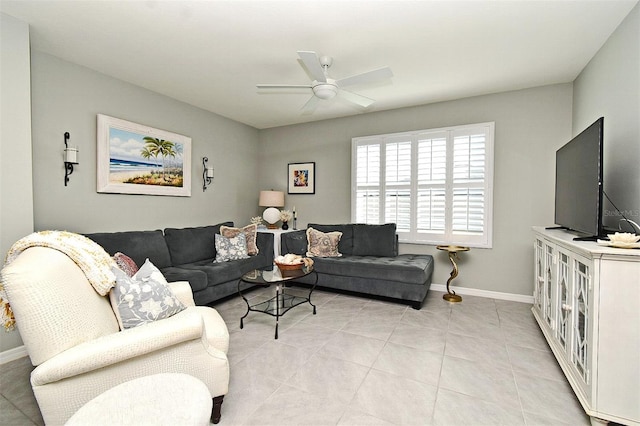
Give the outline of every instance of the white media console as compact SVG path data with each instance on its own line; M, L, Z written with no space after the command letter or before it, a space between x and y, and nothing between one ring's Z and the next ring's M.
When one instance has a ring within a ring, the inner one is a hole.
M620 249L601 246L595 242L574 242L574 234L561 230L550 230L534 226L535 280L533 314L564 373L587 414L592 417L592 423L601 420L640 426L640 249Z

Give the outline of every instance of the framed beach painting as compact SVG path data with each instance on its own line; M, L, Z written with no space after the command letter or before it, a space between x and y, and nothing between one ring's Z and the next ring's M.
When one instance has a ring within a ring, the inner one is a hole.
M97 193L110 193L179 196L191 196L191 138L181 135L104 115L98 113L97 120Z
M315 194L315 162L309 162L305 163L288 163L288 194Z

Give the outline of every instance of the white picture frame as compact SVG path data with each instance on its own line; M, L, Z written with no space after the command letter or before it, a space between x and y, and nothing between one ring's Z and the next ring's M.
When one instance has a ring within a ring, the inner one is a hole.
M104 115L97 114L97 193L135 194L163 196L191 196L191 138L171 132Z

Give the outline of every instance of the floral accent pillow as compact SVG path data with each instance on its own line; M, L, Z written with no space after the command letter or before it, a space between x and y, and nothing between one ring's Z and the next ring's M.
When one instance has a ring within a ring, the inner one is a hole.
M135 261L128 256L120 252L116 252L113 256L113 258L116 263L116 265L130 277L134 276L138 271L139 269Z
M227 238L219 234L215 234L216 257L215 262L224 262L248 258L246 238L244 233L240 233L235 237L231 238Z
M114 267L113 271L116 277L116 284L109 294L110 300L121 330L136 327L151 322L170 317L183 310L187 307L175 297L162 273L147 259L144 264L134 276L130 277L122 270Z
M232 238L237 237L241 233L245 234L248 255L251 256L257 255L259 252L256 241L257 237L257 224L251 224L241 228L237 228L225 226L220 226L220 234L224 237L228 238Z
M308 244L306 256L309 257L341 257L342 255L338 250L338 244L342 236L342 232L337 231L325 233L322 232L310 227L306 232Z

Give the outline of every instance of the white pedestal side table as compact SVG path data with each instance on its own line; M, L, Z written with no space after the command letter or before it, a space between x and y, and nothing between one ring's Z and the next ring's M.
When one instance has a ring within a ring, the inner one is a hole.
M269 233L274 234L274 258L282 254L280 251L281 243L281 235L284 233L291 232L295 231L292 229L284 230L279 228L275 229L261 228L263 229L258 229L258 232Z

